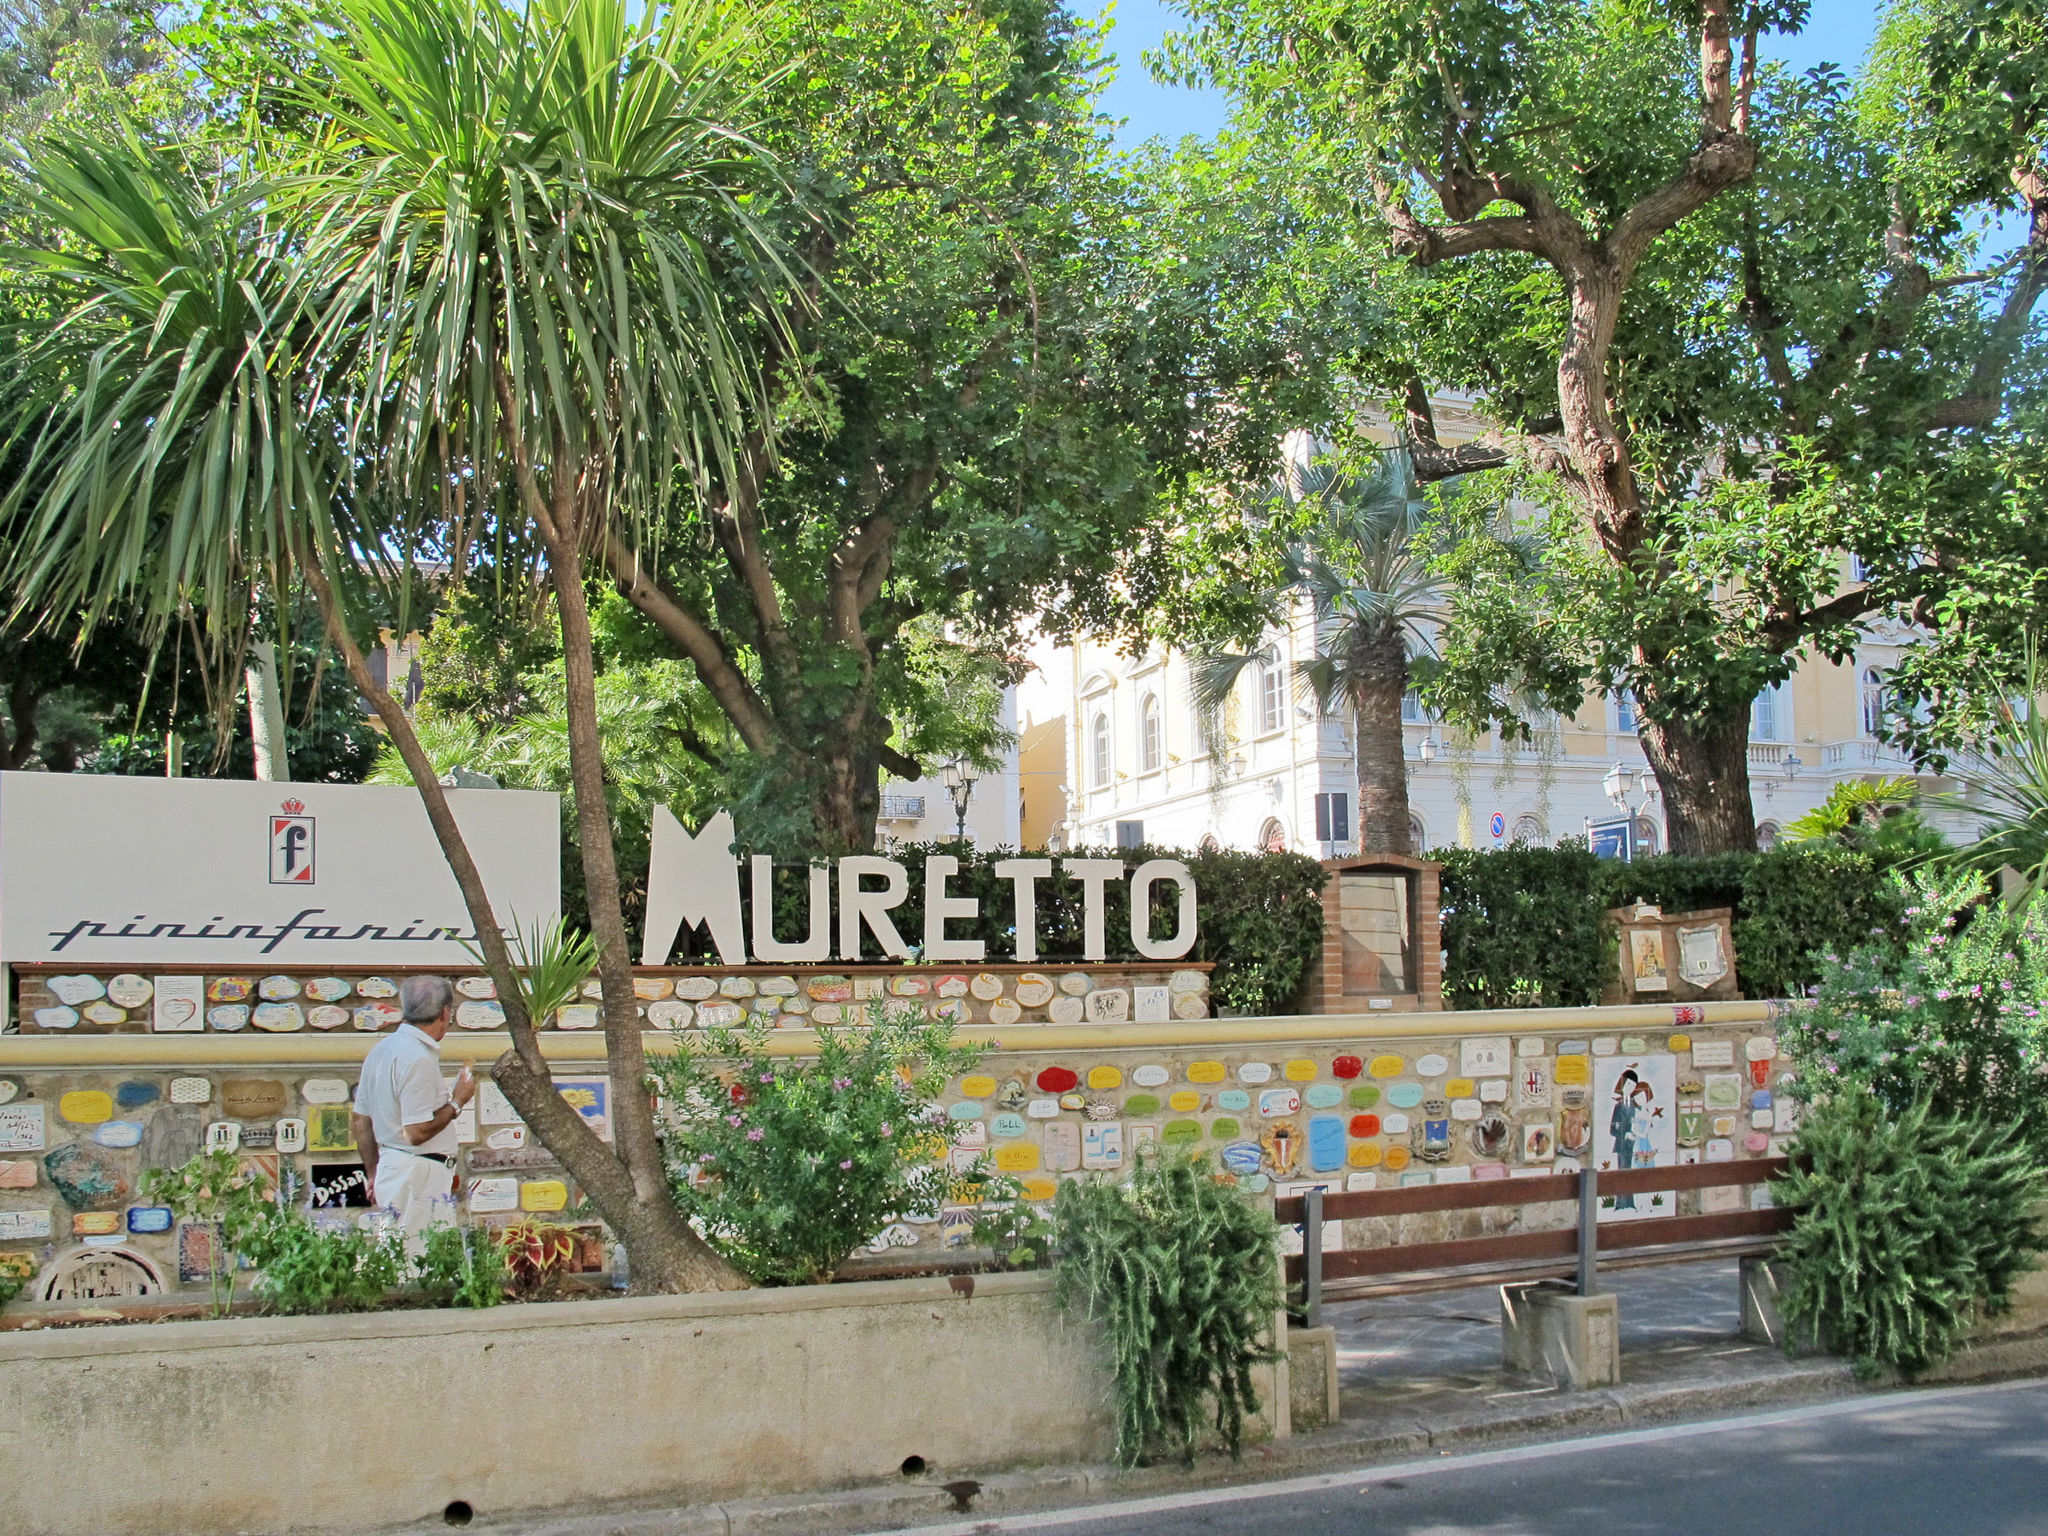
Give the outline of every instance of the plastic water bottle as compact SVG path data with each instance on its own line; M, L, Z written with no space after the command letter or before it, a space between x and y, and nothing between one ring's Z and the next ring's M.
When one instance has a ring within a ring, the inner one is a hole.
M615 1243L612 1247L610 1257L611 1285L614 1290L625 1291L630 1288L630 1276L627 1249L623 1243Z

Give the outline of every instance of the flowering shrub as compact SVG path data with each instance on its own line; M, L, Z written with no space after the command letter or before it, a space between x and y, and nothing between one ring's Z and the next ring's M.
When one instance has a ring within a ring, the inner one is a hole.
M1799 1073L1793 1092L1810 1103L1843 1083L1867 1085L1894 1117L1923 1100L1936 1117L1983 1122L2015 1133L2039 1156L2048 1153L2048 1079L2037 1070L2046 1060L2043 1007L2048 1001L2048 932L2036 903L2017 916L1994 897L1980 875L1922 872L1905 881L1904 934L1822 957L1821 980L1811 1001L1786 1019L1782 1035Z
M817 1055L810 1060L770 1054L775 1032L763 1026L677 1035L675 1056L649 1063L664 1099L664 1142L677 1202L718 1250L756 1281L775 1284L822 1282L851 1253L903 1216L937 1216L942 1203L968 1182L952 1168L944 1111L936 1102L948 1081L972 1065L976 1053L954 1045L950 1024L886 1020L876 1006L866 1027L817 1030Z

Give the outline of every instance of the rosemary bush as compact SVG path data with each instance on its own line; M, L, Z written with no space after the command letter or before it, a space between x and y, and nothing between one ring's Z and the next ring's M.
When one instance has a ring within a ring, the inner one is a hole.
M2032 1208L2043 1194L2043 1179L2028 1150L2005 1128L1938 1117L1923 1100L1894 1116L1871 1088L1850 1083L1812 1104L1801 1127L1792 1172L1772 1186L1776 1203L1795 1212L1795 1225L1780 1253L1792 1274L1782 1304L1786 1317L1868 1374L1887 1364L1913 1376L1947 1359L1967 1331L1977 1310L2000 1311L2009 1303L2011 1288L2048 1244L2032 1223Z
M1239 1451L1244 1418L1259 1409L1251 1368L1277 1358L1267 1339L1281 1295L1272 1216L1199 1158L1141 1154L1129 1182L1065 1180L1055 1203L1057 1294L1065 1307L1080 1301L1101 1324L1111 1347L1117 1398L1118 1459L1127 1466L1165 1450L1191 1462L1204 1409L1213 1405L1214 1425L1233 1456Z
M648 1064L666 1104L663 1139L676 1201L716 1248L758 1283L821 1283L852 1253L901 1216L934 1216L963 1180L949 1165L946 1121L936 1102L949 1080L971 1066L977 1054L953 1044L951 1025L936 1021L888 1021L877 1004L866 1027L816 1030L817 1055L809 1060L771 1054L772 1029L677 1031L675 1055Z

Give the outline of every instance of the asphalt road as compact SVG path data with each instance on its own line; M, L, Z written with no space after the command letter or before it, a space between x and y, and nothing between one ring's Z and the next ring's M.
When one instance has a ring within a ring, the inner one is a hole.
M2030 1382L1892 1394L1733 1418L1515 1448L1072 1510L924 1528L919 1536L992 1536L998 1532L1115 1533L1126 1536L1574 1536L1698 1533L1702 1536L1878 1536L1882 1533L1933 1533L1937 1536L2048 1536L2048 1382Z

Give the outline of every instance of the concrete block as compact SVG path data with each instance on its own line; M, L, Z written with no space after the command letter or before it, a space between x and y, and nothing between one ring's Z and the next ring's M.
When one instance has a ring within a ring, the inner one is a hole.
M1290 1428L1295 1434L1326 1428L1340 1419L1338 1353L1335 1328L1329 1326L1313 1329L1291 1328L1286 1332L1290 1387Z
M1546 1377L1575 1391L1619 1383L1618 1300L1612 1293L1580 1296L1564 1281L1539 1281L1504 1285L1500 1289L1504 1364L1510 1371Z
M1748 1256L1739 1260L1739 1278L1741 1317L1741 1336L1746 1339L1779 1347L1792 1355L1808 1355L1822 1352L1812 1328L1796 1329L1785 1320L1780 1309L1780 1299L1786 1279L1785 1267L1764 1256Z

